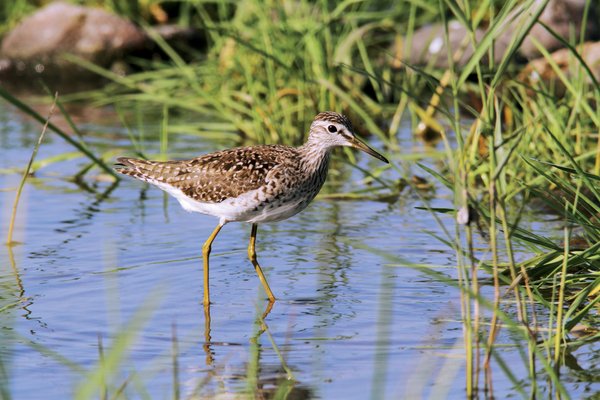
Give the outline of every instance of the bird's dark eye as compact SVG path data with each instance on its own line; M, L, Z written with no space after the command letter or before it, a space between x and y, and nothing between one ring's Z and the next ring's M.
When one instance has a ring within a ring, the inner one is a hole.
M332 133L333 133L337 132L337 128L333 125L329 125L328 127L328 131Z

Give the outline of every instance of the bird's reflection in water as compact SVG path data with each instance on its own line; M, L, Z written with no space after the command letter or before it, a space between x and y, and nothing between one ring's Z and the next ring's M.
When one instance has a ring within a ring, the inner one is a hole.
M210 371L214 363L214 352L211 347L212 346L211 337L211 322L210 309L210 305L205 305L204 308L205 323L204 328L204 336L205 338L203 346L204 351L206 355L206 365Z
M299 383L295 378L291 368L289 368L272 336L266 321L274 306L274 302L269 300L264 311L258 313L255 322L255 332L249 340L249 358L245 366L245 374L239 374L224 376L219 376L224 369L216 360L218 356L215 350L221 342L213 339L211 331L211 316L210 304L204 307L205 324L203 349L205 354L205 362L208 375L204 383L211 379L219 383L227 380L236 381L245 381L245 385L239 390L255 398L267 399L274 398L299 399L308 399L314 397L314 390ZM261 342L261 338L264 334L267 338L279 360L278 364L267 363L262 360L262 355L265 349ZM221 391L227 391L227 385L219 385ZM213 396L221 393L207 393Z
M214 366L214 351L212 347L214 343L211 336L211 323L210 304L204 306L204 315L205 319L204 330L204 341L203 348L206 355L206 365L209 369ZM257 339L268 329L265 320L271 311L274 305L275 301L268 301L267 305L261 317L257 318L260 325L260 328L257 333L253 338Z

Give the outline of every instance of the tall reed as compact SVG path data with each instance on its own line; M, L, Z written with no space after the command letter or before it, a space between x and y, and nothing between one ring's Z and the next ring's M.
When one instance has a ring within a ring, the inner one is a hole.
M158 63L147 65L151 70L123 77L80 60L71 59L115 82L94 96L99 104L114 103L143 102L185 111L190 117L212 122L230 121L243 139L255 143L300 143L313 116L323 110L343 111L361 123L361 130L376 135L389 144L395 143L395 132L386 132L381 127L382 115L388 113L387 107L392 94L389 86L378 78L392 76L389 50L387 44L395 34L395 22L410 18L412 24L430 19L432 15L430 9L423 5L427 12L405 16L405 4L389 1L342 2L334 5L327 1L268 2L264 4L254 0L247 0L234 4L218 0L216 11L201 2L193 3L195 22L205 28L210 50L199 63L188 63L160 37L154 35L157 44L170 59L170 64ZM380 58L387 58L388 62L380 62ZM357 68L365 73L356 73Z
M427 169L452 190L457 213L456 231L449 241L455 249L458 263L466 357L466 389L468 397L478 397L481 390L487 396L494 396L494 370L498 369L518 387L520 383L503 361L496 344L503 330L508 330L526 344L525 361L528 371L526 397L540 396L539 384L542 372L557 398L569 397L560 378L560 368L569 328L591 311L598 298L587 297L600 282L598 271L588 270L581 275L577 266L590 255L589 250L575 251L571 250L572 228L565 228L562 246L519 227L524 208L534 196L556 187L560 193L541 196L557 205L566 222L583 227L590 239L595 238L600 226L584 219L585 210L596 210L597 189L592 181L597 177L587 172L596 165L596 145L591 133L598 124L593 105L598 99L597 85L584 83L594 81L574 46L569 45L575 66L582 73L569 78L555 65L555 72L568 91L561 100L541 83L531 90L539 95L532 98L522 84L505 74L516 50L530 30L547 2L507 2L490 21L486 33L480 41L475 39L474 30L480 22L477 18L489 5L485 2L472 10L467 2L458 4L440 1L440 16L449 11L465 28L474 50L473 58L459 69L453 66L454 54L447 54L450 65L449 93L452 118L448 122L457 140L457 149L447 148L448 175ZM481 59L491 53L494 41L516 9L528 18L514 34L504 58L496 65L490 56L487 67L493 74L484 74ZM475 76L475 90L482 105L481 110L473 114L475 121L466 132L461 125L459 97L469 86L466 78ZM492 303L483 300L480 279L482 273L491 276L494 288ZM536 253L530 260L517 263L515 245L524 243ZM549 300L539 289L551 278L540 276L538 269L545 269L553 278ZM567 281L584 281L583 290L570 297ZM548 304L552 313L550 318L541 319L536 310L538 304ZM553 169L543 169L537 160L552 160ZM515 313L514 318L502 311L508 304ZM552 57L540 47L542 53L552 65ZM565 314L578 319L566 322ZM444 141L451 141L443 128ZM503 120L504 115L512 115L511 120ZM583 192L591 192L593 199Z

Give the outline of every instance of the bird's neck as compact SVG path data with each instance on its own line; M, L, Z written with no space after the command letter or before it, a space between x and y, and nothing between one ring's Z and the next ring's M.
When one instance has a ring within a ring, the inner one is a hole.
M320 171L327 170L332 147L323 146L320 142L313 141L309 139L304 145L299 147L299 151L301 155L301 161L304 171Z

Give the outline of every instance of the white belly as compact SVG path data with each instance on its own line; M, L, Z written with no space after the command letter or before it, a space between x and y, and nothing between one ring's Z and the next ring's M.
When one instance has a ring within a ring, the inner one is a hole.
M164 183L156 182L155 185L165 191L178 200L181 205L186 211L193 212L197 212L218 217L222 223L231 222L249 222L253 223L278 221L291 217L304 209L309 203L311 199L301 196L283 201L277 201L263 205L265 194L259 189L253 190L235 198L225 200L219 203L211 203L198 201L191 198L184 194L181 190Z

